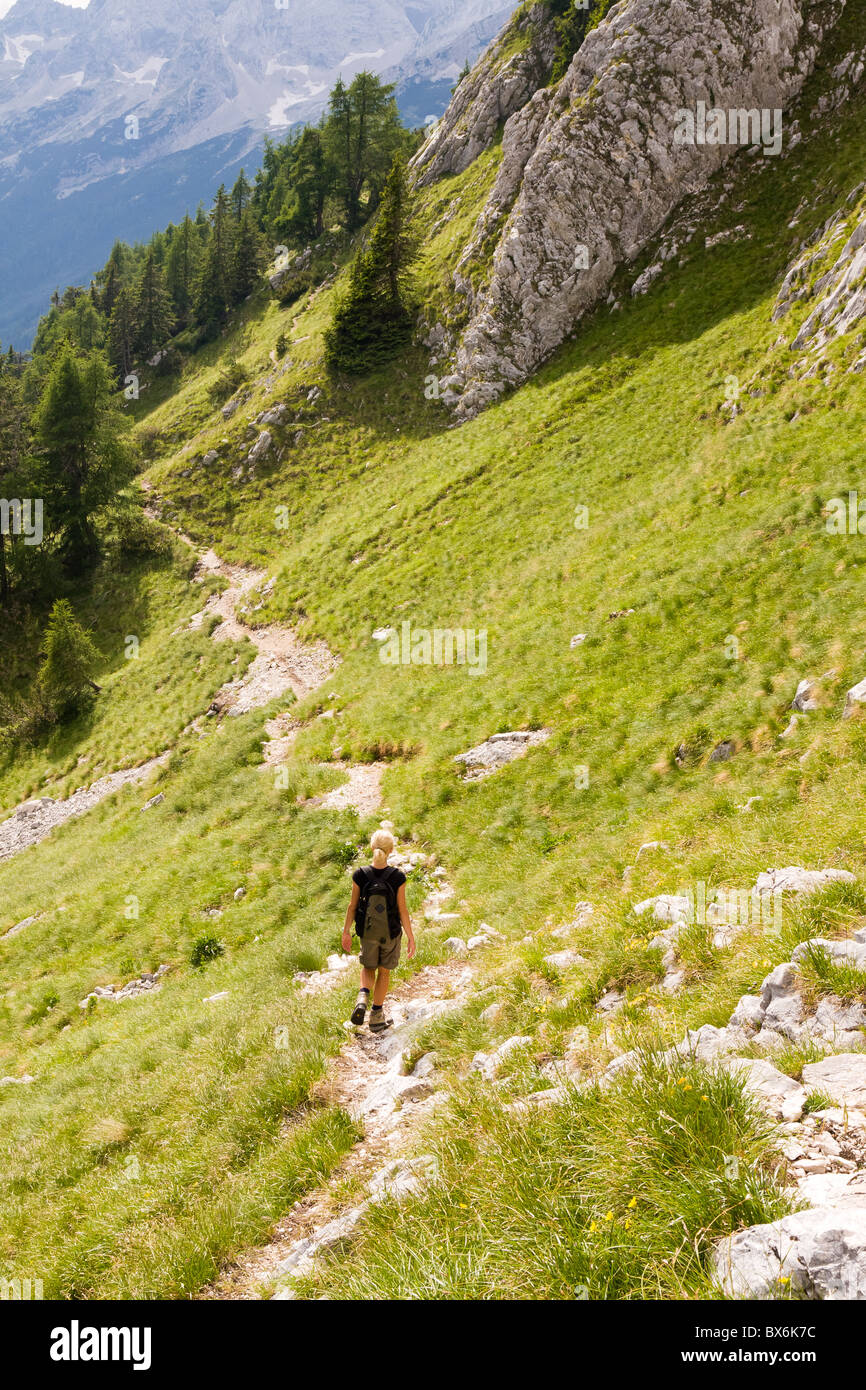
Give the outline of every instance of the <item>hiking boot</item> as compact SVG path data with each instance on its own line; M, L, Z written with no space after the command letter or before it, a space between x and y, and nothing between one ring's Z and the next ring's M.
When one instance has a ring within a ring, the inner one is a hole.
M350 1017L351 1023L356 1026L362 1026L365 1020L367 1005L366 999L360 996L359 997Z
M386 1018L382 1008L374 1006L371 1012L369 1024L370 1031L375 1034L382 1033L392 1025L392 1020Z

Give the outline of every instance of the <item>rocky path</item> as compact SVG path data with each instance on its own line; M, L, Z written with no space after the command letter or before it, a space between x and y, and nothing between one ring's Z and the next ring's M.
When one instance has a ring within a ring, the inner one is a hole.
M434 1087L436 1053L424 1052L410 1069L406 1061L424 1027L442 1014L462 1006L472 988L473 968L463 960L456 959L422 969L389 996L388 1010L394 1026L380 1037L346 1023L348 1041L317 1088L318 1099L343 1107L363 1128L363 1135L324 1185L294 1206L278 1224L268 1243L241 1255L202 1296L209 1299L294 1299L292 1279L313 1269L316 1256L347 1238L371 1204L385 1197L407 1196L437 1176L434 1156L415 1153L417 1128L447 1093ZM357 964L349 956L330 956L327 970L305 976L301 994L318 993L340 986L349 974L356 979ZM441 886L424 904L430 921L438 920L440 895L449 888ZM348 1181L365 1194L349 1205L344 1195ZM407 862L398 852L392 862Z
M190 629L200 628L211 614L222 619L212 634L214 641L250 639L258 652L242 678L230 682L217 692L207 712L212 715L239 715L261 707L287 692L300 699L320 686L339 665L339 660L322 641L303 643L291 629L278 623L256 628L245 621L253 593L267 594L269 581L263 572L225 564L212 549L202 552L196 576L200 580L209 574L219 574L228 580L227 588L209 598L203 609L190 620ZM168 759L170 748L136 767L115 771L80 789L65 799L33 798L17 806L0 825L0 862L40 842L55 828L70 819L82 815L124 785L141 783ZM350 792L327 803L336 807L353 804L374 809L369 772L361 778L356 769L350 769ZM266 761L280 760L266 750ZM292 739L285 739L283 757ZM335 799L342 788L328 795ZM188 537L180 536L187 544L193 544Z
M257 649L257 655L242 679L230 683L217 693L213 703L221 713L240 714L261 707L289 691L299 700L319 687L339 665L338 660L324 642L303 643L289 627L279 624L252 626L244 619L257 609L249 602L256 593L260 594L259 608L269 590L270 582L264 572L225 563L209 548L200 554L198 577L217 574L228 580L227 588L209 598L203 610L190 621L191 628L200 628L209 616L216 615L222 620L213 633L214 640L250 640Z
M80 816L124 785L141 783L158 767L164 764L170 754L166 752L134 768L117 771L102 777L87 787L80 789L64 800L55 800L48 797L34 798L20 804L10 816L0 824L0 861L10 858L42 840L57 826L72 818Z

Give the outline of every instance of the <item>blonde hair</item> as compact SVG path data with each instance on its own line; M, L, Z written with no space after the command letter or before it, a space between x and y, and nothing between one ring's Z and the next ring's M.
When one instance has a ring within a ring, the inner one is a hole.
M381 863L377 867L382 867L382 861L387 862L388 857L395 847L395 838L390 829L383 827L375 832L371 838L371 848L373 852L374 866L378 857Z

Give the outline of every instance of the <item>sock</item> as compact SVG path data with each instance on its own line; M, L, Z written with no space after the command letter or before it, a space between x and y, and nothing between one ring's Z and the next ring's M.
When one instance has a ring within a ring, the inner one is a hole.
M363 995L369 996L369 989L365 987L360 987L359 992L359 1002L360 1000L360 996Z
M372 1013L377 1011L382 1012L383 1005L374 1003L372 1007Z

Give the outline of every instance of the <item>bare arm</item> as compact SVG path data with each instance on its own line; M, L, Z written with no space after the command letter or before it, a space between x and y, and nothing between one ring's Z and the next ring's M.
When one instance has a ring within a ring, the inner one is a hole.
M406 901L405 884L402 884L398 890L397 901L402 926L408 941L408 956L411 960L415 953L416 945L413 930Z
M360 889L358 884L353 883L352 893L346 915L342 936L342 949L347 953L351 952L351 927L360 896Z

